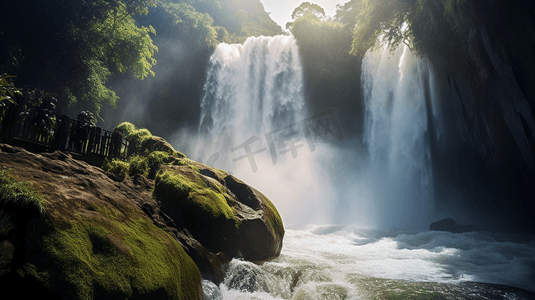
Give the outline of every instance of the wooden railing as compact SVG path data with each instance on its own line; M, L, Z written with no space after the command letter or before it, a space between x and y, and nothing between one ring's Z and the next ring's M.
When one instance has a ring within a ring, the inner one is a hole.
M35 120L36 110L23 112L24 103L30 101L26 98L20 97L17 100L18 104L7 103L2 107L0 107L0 140L5 143L11 144L21 141L43 147L76 153L86 156L89 155L98 155L103 157L116 158L126 158L128 153L129 143L122 135L116 132L110 132L99 127L91 126L82 123L75 119L71 119L68 115L49 114L48 124L41 124Z

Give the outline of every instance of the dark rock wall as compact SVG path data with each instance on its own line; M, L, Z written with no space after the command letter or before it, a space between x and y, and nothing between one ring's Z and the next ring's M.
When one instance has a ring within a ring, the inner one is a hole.
M535 32L530 15L524 15L525 20L517 23L523 26L511 28L500 33L492 31L492 27L482 26L476 33L478 42L484 50L480 59L487 63L488 70L467 70L457 73L436 69L442 119L442 136L435 141L434 166L436 188L440 210L462 210L466 217L482 224L486 229L524 231L534 232L535 228L532 216L535 194L535 174L534 170L535 154L535 95L534 91L535 75Z

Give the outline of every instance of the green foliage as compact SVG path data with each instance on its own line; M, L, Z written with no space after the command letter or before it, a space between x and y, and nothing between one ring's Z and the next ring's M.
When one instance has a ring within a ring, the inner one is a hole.
M212 25L214 20L206 13L201 13L195 10L195 8L189 4L185 3L173 3L171 2L167 3L163 2L162 6L168 14L170 14L173 21L168 25L173 27L172 31L178 33L180 38L193 41L198 48L207 47L215 47L217 44L218 33Z
M78 0L72 1L63 0L53 1L21 0L7 0L3 5L0 15L0 27L7 42L0 46L0 57L6 57L6 61L0 61L0 68L6 68L33 87L58 94L61 107L76 107L76 110L90 110L98 114L105 102L115 107L118 97L106 84L111 75L131 70L135 77L141 79L154 74L151 69L155 63L154 53L157 49L150 36L156 33L153 28L138 26L133 17L138 14L146 14L149 7L154 5L152 1L142 0L123 1L109 0L87 1ZM19 53L21 58L15 63L9 63L9 57L17 57L14 52Z
M5 0L0 5L0 73L6 72L18 76L18 82L57 95L58 105L61 111L71 115L82 110L92 111L100 119L102 107L112 108L117 107L119 96L112 87L114 79L125 78L120 73L129 72L137 79L143 79L154 75L156 57L168 58L169 52L158 57L155 32L158 31L158 41L165 48L170 40L179 43L182 51L192 56L203 56L220 42L240 42L252 35L274 35L282 32L279 26L271 20L259 0L190 0L186 1L166 0L59 0L51 1L29 0Z
M5 74L0 74L0 107L4 105L3 101L14 103L13 98L17 95L22 95L22 92L17 88L10 82L10 79L14 78L16 76L13 76Z
M159 164L163 164L165 162L170 158L170 154L166 152L162 151L153 151L155 152L151 152L147 157L147 158L149 165Z
M282 30L269 16L265 11L262 3L258 0L251 0L247 1L239 0L197 0L191 2L197 11L209 14L213 19L214 27L220 26L220 28L225 28L228 33L228 39L226 34L218 35L218 41L227 42L237 43L245 41L250 36L258 36L262 35L267 36L281 34Z
M353 41L351 53L354 55L363 56L369 48L378 48L382 43L387 44L393 50L397 48L401 42L410 44L410 30L404 30L404 24L407 20L407 16L410 12L412 7L407 1L391 0L383 0L379 1L371 0L353 0L338 8L337 15L337 20L344 22L350 26L355 28L353 34Z
M130 164L127 162L117 159L113 159L110 161L105 161L102 168L106 171L117 175L121 177L126 177L129 175L130 169Z
M117 175L121 177L125 177L132 176L138 174L142 175L146 177L153 178L160 167L160 165L164 163L165 159L154 158L158 155L152 155L147 156L136 155L129 157L126 161L118 159L114 159L105 161L102 167L104 171L106 171Z
M167 152L161 151L153 151L146 157L146 161L149 168L148 178L155 178L156 175L159 170L161 165L168 163L172 160L170 160L171 155Z
M148 149L142 152L142 147L144 144L152 135L147 129L137 129L131 122L122 122L113 131L119 133L130 142L129 151L129 156L127 160L114 159L105 161L102 167L105 171L118 175L122 177L132 176L136 174L140 174L153 179L161 165L170 162L171 155L180 157L182 155L177 152L171 153L160 151L152 151Z
M0 170L0 206L10 209L20 210L18 209L34 211L40 214L44 214L46 210L45 208L46 202L44 198L27 183L17 179L12 175L12 171L3 169L4 170Z
M318 18L325 18L325 12L323 8L316 4L315 4L308 2L303 2L302 4L295 9L294 10L291 15L292 19L296 19L300 17L305 16L310 14L315 16Z
M121 134L125 138L133 134L134 131L136 131L136 126L129 122L124 122L120 124L113 130Z
M124 138L128 140L130 144L129 147L130 153L128 154L135 153L139 153L143 144L143 142L152 136L149 130L145 129L137 129L132 123L128 122L124 122L115 127L114 132L120 133Z
M137 155L129 158L128 162L130 166L129 170L129 174L131 175L140 174L146 177L148 176L149 172L149 165L148 160L146 157L142 157L142 156Z
M306 20L311 23L324 21L325 17L325 13L323 8L316 4L312 4L309 2L304 2L294 10L292 14L292 19L297 19L303 22ZM288 22L286 25L286 29L293 31L294 22Z

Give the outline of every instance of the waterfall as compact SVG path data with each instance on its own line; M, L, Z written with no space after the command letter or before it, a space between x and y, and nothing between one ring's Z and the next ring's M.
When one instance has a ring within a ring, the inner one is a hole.
M294 38L290 36L262 37L251 37L243 44L219 44L212 56L204 89L205 93L201 102L201 122L199 128L199 135L210 140L200 142L195 153L202 159L207 159L218 167L232 172L237 164L242 164L242 161L235 161L234 154L239 152L235 147L240 144L261 149L267 146L264 136L280 127L296 123L304 107L302 70L297 48ZM253 170L257 170L254 159Z
M379 52L368 53L363 61L362 80L366 111L364 140L369 151L369 180L373 190L374 216L381 221L379 226L422 227L430 223L433 210L433 180L430 143L432 138L439 138L439 133L435 136L430 135L430 128L437 123L439 110L434 90L434 80L432 71L427 63L419 59L406 46L398 48L392 55L387 48Z
M325 141L307 135L307 119L324 118L310 129L318 128L319 123L330 124L328 132L337 132L335 116L327 112L312 117L308 115L303 92L302 69L295 40L291 35L270 37L251 37L242 45L219 44L211 58L201 105L201 114L195 158L211 166L228 171L258 189L274 202L286 223L347 223L376 227L426 227L433 221L433 179L431 159L431 137L429 133L438 122L439 111L434 91L433 73L428 64L415 57L407 47L399 49L392 55L387 51L367 53L363 62L362 79L366 111L364 139L369 155L365 156L351 148L351 138L342 144Z
M302 68L294 36L275 36L273 37L249 37L244 44L220 44L211 57L201 105L201 115L197 143L194 153L194 158L210 166L230 172L242 180L259 190L274 202L285 223L333 222L325 217L334 200L325 176L321 176L321 158L329 155L318 139L314 139L307 132L307 126L317 119L327 125L332 114L328 112L312 117L308 116L304 97Z

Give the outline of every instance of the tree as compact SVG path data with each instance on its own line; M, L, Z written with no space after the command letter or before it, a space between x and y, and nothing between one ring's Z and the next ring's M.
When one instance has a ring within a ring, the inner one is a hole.
M318 5L308 2L303 2L302 4L295 9L291 15L292 19L296 19L303 16L309 15L313 15L317 17L319 19L324 18L326 17L324 9Z
M52 93L58 94L59 100L58 106L65 110L79 111L81 109L88 109L98 114L102 105L107 102L114 106L118 98L106 85L108 78L113 74L130 71L138 78L142 79L149 75L154 75L151 69L155 62L154 53L157 49L150 36L155 33L153 28L138 26L133 17L137 14L147 13L150 6L154 5L153 0L97 0L93 1L79 0L40 1L36 0L8 0L3 2L0 14L1 41L7 42L0 44L0 71L18 75L18 80L23 84Z
M292 19L296 20L302 17L308 17L314 20L322 20L326 17L324 9L318 5L308 2L303 2L296 8L294 10L291 15ZM286 25L286 29L291 30L293 26L295 21L293 22L288 22Z
M411 11L412 6L411 1L395 0L353 0L343 5L338 7L337 18L351 25L355 28L353 34L353 42L351 54L363 56L368 49L377 47L382 43L387 44L392 50L397 48L400 43L410 44L410 28L405 28L407 16Z
M292 23L291 31L295 38L298 46L305 78L305 86L307 101L318 112L335 107L339 112L345 126L350 126L359 131L362 124L354 124L348 125L345 121L354 122L354 115L362 116L363 107L358 99L361 94L359 83L361 59L350 54L352 42L352 27L333 20L318 17L318 14L310 12L301 15ZM320 6L316 11L323 11ZM300 13L296 8L295 12Z

